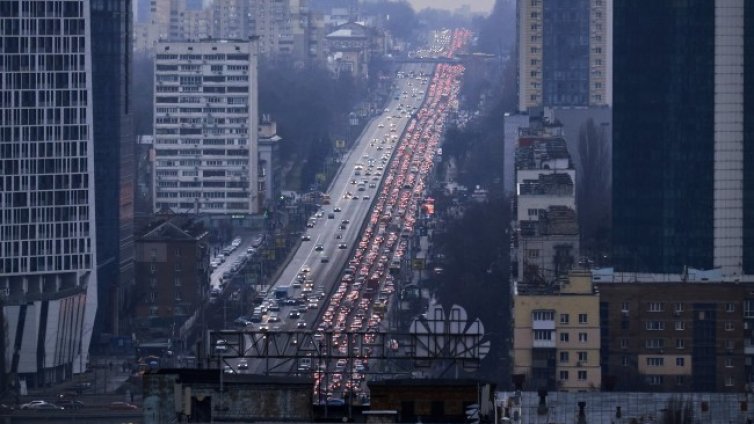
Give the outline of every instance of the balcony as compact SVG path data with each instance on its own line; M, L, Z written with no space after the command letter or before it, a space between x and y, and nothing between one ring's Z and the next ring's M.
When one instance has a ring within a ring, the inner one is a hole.
M555 340L553 339L548 340L546 339L536 340L536 338L533 342L532 347L535 348L555 348L556 346Z
M555 330L555 321L553 320L533 320L532 323L532 329L537 330Z

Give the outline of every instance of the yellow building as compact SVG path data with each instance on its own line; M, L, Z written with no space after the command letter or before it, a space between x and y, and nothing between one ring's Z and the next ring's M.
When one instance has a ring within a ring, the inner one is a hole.
M515 286L513 301L513 346L514 374L524 374L526 389L546 388L552 390L580 391L587 390L599 390L601 382L600 352L599 295L593 288L590 273L586 271L572 271L567 280L558 285L540 286Z

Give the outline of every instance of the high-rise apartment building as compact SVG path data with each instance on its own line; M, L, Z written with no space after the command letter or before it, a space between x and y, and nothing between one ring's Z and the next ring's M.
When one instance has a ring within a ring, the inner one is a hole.
M610 19L612 0L518 0L517 10L518 40L518 64L519 111L526 111L529 107L544 106L582 106L611 104L610 62L611 30Z
M135 173L132 113L130 101L131 79L131 5L129 0L90 0L91 10L92 55L93 137L96 202L97 242L97 261L99 296L99 308L97 320L97 332L117 333L119 313L127 292L133 284L133 218Z
M29 386L35 387L63 380L85 367L97 309L97 296L95 202L95 150L93 144L93 112L90 13L88 0L51 1L2 0L0 4L0 162L0 287L4 293L5 370L16 375Z
M155 63L154 147L155 151L154 210L169 208L176 212L234 215L254 214L259 211L258 184L258 158L257 51L254 40L246 41L217 40L209 42L187 42L159 43Z
M754 273L754 117L754 67L747 61L754 56L754 5L744 0L716 0L701 2L653 2L623 1L615 3L614 18L613 203L613 249L615 270L632 272L680 273L687 267L702 269L719 268L726 279Z

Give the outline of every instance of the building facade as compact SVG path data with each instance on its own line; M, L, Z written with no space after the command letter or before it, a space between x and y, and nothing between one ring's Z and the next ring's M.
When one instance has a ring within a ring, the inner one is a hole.
M600 323L603 337L601 351L604 387L622 391L641 390L689 392L742 392L751 379L752 350L750 321L754 312L754 284L723 283L706 281L631 282L603 281L596 284L600 294Z
M616 270L634 272L680 273L686 267L705 269L720 268L725 276L733 278L754 271L754 169L749 165L754 157L754 118L744 112L754 101L754 68L746 59L754 56L754 10L745 0L717 0L705 2L660 3L615 2L614 21L613 198L613 253Z
M34 387L61 381L82 370L87 362L97 308L97 233L95 213L95 148L93 141L92 51L89 0L63 1L0 1L0 43L3 47L0 57L0 174L0 287L5 295L3 311L5 323L5 370Z
M119 330L118 319L123 310L123 300L133 284L133 233L135 172L132 115L129 93L131 89L131 29L132 25L131 2L127 0L91 0L93 121L93 141L95 168L96 211L97 233L99 308L97 320L97 333L117 334Z
M526 387L530 389L540 389L572 391L600 390L602 375L600 365L600 295L593 287L590 273L582 271L573 271L568 279L559 284L535 287L524 285L515 285L513 297L513 374L523 375Z
M582 106L611 104L610 48L612 0L519 0L517 4L518 52L519 111L526 111L529 107L544 106Z
M150 340L162 338L176 338L178 329L199 309L209 293L209 260L210 256L209 235L204 227L189 220L178 217L160 223L146 231L136 242L136 280L134 320L133 327L140 340Z
M255 41L221 41L160 43L155 63L154 147L155 151L154 210L168 208L177 212L192 212L202 214L243 215L259 213L258 180L258 151L257 58Z

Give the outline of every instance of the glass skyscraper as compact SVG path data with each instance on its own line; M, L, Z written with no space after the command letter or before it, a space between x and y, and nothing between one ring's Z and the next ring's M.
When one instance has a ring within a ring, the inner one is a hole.
M723 0L692 2L671 2L640 0L615 1L614 13L613 80L613 252L616 271L631 272L680 273L687 267L702 269L719 268L727 278L752 272L754 253L754 135L752 119L752 64L745 63L753 57L754 5L744 0Z

